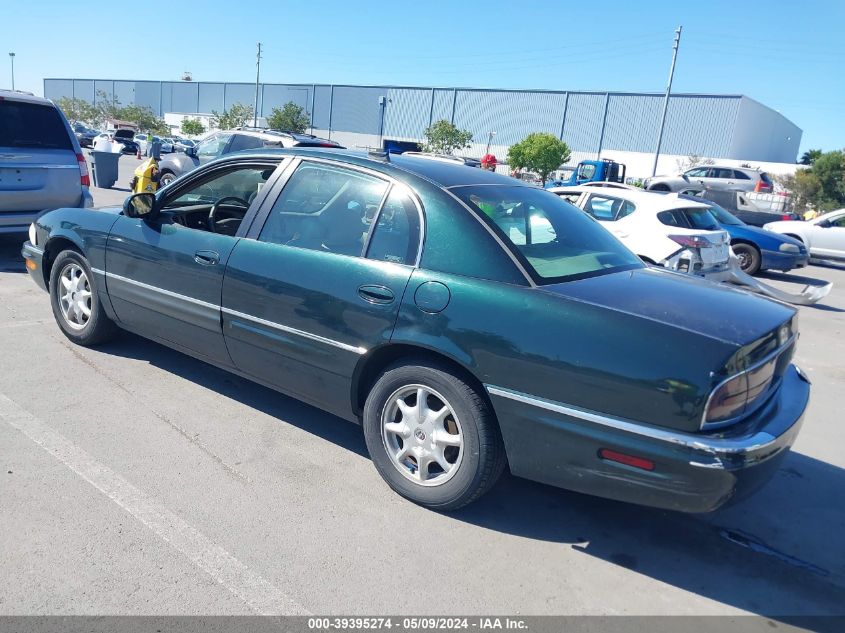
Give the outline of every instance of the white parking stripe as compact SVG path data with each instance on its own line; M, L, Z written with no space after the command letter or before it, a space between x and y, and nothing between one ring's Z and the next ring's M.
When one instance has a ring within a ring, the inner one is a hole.
M0 393L0 419L21 432L57 459L186 556L200 568L257 612L266 615L310 615L305 608L165 507L57 432L4 395Z

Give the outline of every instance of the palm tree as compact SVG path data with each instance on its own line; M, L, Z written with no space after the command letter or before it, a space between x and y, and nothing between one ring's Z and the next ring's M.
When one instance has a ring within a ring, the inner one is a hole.
M822 151L819 149L810 149L812 150L805 151L800 160L800 164L805 165L811 165L822 155Z

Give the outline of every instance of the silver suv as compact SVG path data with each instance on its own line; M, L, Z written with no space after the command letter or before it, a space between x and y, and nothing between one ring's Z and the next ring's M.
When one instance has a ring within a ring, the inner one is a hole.
M180 176L207 162L229 153L258 148L318 147L344 149L341 145L329 140L306 134L265 130L253 128L238 128L233 130L215 132L197 143L194 147L186 148L184 153L171 154L159 160L159 168L161 175L160 185L165 186Z
M86 162L77 139L63 113L49 100L19 92L0 90L0 233L26 232L33 221L44 211L64 207L92 207L94 202L89 190L90 181Z
M754 169L712 165L714 166L697 166L675 176L658 176L644 180L644 188L653 191L665 191L689 193L706 189L737 191L753 191L770 193L773 189L773 184L768 174Z

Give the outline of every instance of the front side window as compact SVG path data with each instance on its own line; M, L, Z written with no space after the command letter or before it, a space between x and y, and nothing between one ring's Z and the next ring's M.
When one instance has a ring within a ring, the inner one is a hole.
M253 166L240 167L222 172L218 172L209 178L194 184L186 190L179 190L177 197L165 201L165 208L169 209L174 208L199 205L211 205L225 198L232 198L231 203L247 208L258 194L274 170L273 166Z
M686 172L687 177L694 177L698 178L703 177L707 177L708 168L695 168Z
M299 167L287 183L272 208L259 236L260 240L297 247L348 255L360 256L370 227L387 189L388 182L352 170L319 164L312 164L306 162Z
M578 169L577 180L591 180L596 172L596 166L592 164L582 164Z
M454 187L453 192L490 224L538 283L552 283L642 267L640 260L607 231L578 209L551 192L531 187L507 186Z

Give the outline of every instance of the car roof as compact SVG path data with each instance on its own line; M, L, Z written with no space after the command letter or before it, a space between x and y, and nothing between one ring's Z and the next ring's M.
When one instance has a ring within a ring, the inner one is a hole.
M596 195L604 195L630 201L639 207L656 212L681 208L700 208L707 209L710 205L700 202L687 199L673 193L661 193L646 191L638 189L604 188L596 187L573 186L569 187L554 187L547 190L555 194L567 193L590 193Z
M29 93L18 91L13 91L4 89L0 89L0 100L4 100L17 101L43 105L48 105L53 106L52 101L42 97L38 97Z
M268 148L259 148L226 155L230 157L240 156L245 157L296 156L334 159L374 169L401 179L408 175L419 177L443 188L478 185L495 185L537 188L505 175L459 164L393 154L380 154L374 155L366 152L336 148L295 147L282 149Z

